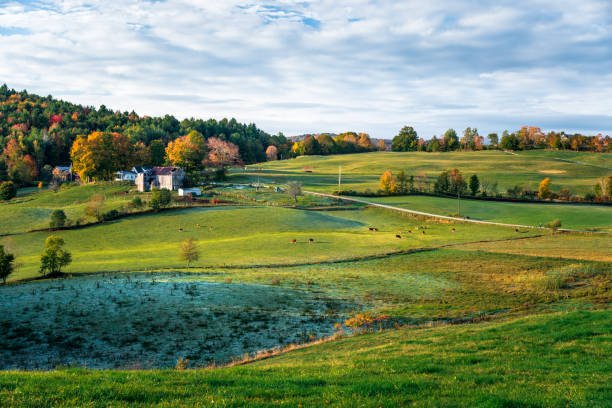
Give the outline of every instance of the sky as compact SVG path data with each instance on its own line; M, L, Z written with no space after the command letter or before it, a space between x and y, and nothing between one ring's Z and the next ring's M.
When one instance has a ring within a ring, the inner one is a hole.
M392 138L403 125L413 126L423 139L442 134L449 128L476 127L482 135L531 125L550 130L612 135L612 0L500 0L496 1L462 0L371 0L270 1L206 0L0 0L0 82L14 89L58 97L79 104L99 106L153 116L172 114L179 118L235 118L241 122L254 123L267 132L289 135L322 132L362 131L379 138Z

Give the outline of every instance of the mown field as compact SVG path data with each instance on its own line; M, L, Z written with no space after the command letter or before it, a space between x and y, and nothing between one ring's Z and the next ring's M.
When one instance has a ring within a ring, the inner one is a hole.
M338 189L338 167L342 167L342 188L363 191L368 188L373 191L378 190L379 177L389 169L395 174L401 170L416 176L422 174L433 179L444 169L457 168L468 177L474 174L492 183L497 182L499 191L519 185L526 184L536 191L539 182L546 177L550 177L553 191L558 191L566 187L574 194L582 195L591 191L597 179L612 173L612 153L601 154L573 152L539 151L528 151L512 154L499 151L482 151L478 152L458 152L436 153L414 152L376 152L372 153L325 156L302 156L295 159L264 163L249 166L246 174L239 170L232 176L235 181L252 180L259 177L262 183L282 184L292 180L299 180L308 188L315 191L331 192Z
M296 351L244 366L213 370L96 371L80 369L65 369L47 372L0 372L0 402L6 406L43 407L65 406L112 407L158 407L191 406L252 407L278 406L307 407L335 406L340 407L454 406L469 407L609 407L612 396L610 361L612 357L610 325L612 312L608 311L586 311L537 315L506 322L484 323L416 330L408 329L358 336Z
M589 229L612 232L612 206L576 204L528 203L495 202L491 201L461 199L459 205L457 199L416 195L410 196L376 197L362 197L363 200L419 211L443 215L456 215L459 208L460 215L471 219L532 226L543 225L557 219L562 222L562 228L585 230Z

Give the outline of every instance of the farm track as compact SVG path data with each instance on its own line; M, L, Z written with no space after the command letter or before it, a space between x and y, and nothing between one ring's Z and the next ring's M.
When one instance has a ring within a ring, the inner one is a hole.
M530 225L512 224L489 221L476 220L472 219L448 216L407 209L399 207L352 198L324 193L320 193L308 191L304 191L304 193L312 195L353 202L395 211L434 218L449 220L453 221L474 223L479 224L501 226L505 227L550 230L550 228ZM610 232L604 231L593 231L569 229L560 228L558 231L565 232L590 233L593 234L611 234Z

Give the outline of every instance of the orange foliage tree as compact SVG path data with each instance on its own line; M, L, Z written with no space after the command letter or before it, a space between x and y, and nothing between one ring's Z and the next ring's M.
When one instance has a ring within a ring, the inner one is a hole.
M203 161L206 157L206 144L203 135L196 131L191 131L191 132L169 143L165 150L168 159L173 165L181 167L188 173L201 170L203 166Z
M212 137L207 140L208 156L206 162L209 166L222 168L222 167L240 164L242 162L241 159L238 146L230 142L227 142L215 137Z
M134 148L126 137L118 133L104 132L94 132L86 137L82 136L75 140L71 150L71 156L74 171L79 174L81 180L109 180L113 178L116 171L123 169L128 169L133 166L134 160Z

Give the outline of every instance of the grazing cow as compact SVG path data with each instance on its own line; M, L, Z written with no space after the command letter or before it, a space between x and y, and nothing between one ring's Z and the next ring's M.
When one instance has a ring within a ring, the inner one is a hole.
M293 244L294 244L298 241L296 239L292 239L291 242Z
M395 237L399 239L403 238L400 236L402 235L397 235L396 233Z
M410 230L408 230L408 233L412 233L412 231Z
M196 227L199 228L200 228L200 224L196 224Z
M369 227L369 231L374 231L374 227Z
M179 232L183 232L183 228L179 228Z
M425 231L423 230L421 231L423 235L425 235Z
M452 227L451 232L455 232L456 230L457 229L453 228Z
M309 238L308 242L311 243L315 242L314 241L314 239L310 238Z
M373 230L376 232L378 231L378 228L375 227Z
M519 232L519 229L517 228L515 228L515 232Z

